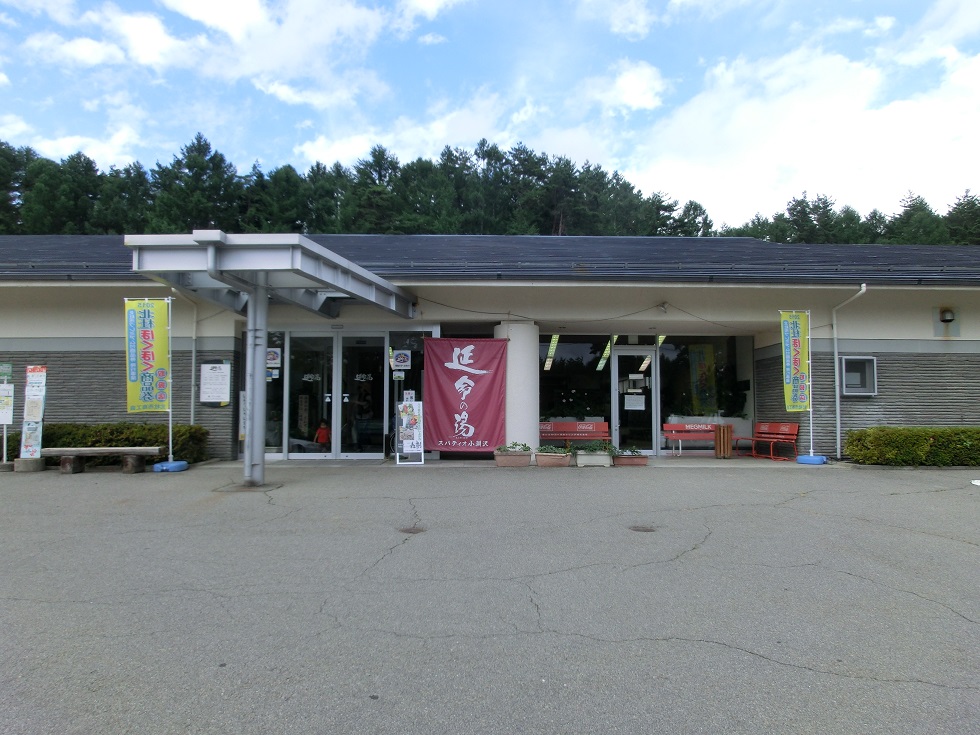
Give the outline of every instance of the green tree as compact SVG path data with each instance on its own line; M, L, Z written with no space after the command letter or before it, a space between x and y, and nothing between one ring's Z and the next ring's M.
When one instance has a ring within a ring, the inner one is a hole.
M967 189L963 196L958 198L956 202L945 215L944 219L947 226L951 244L980 245L980 200Z
M531 235L546 234L543 225L548 220L547 226L549 234L551 226L550 217L542 216L546 210L542 202L544 182L547 178L547 156L538 154L520 142L507 153L508 169L507 185L509 214L507 221L505 234L520 235Z
M0 234L15 234L19 229L19 190L20 170L18 153L15 148L4 141L0 141Z
M60 186L61 174L59 164L52 160L44 158L39 158L27 164L21 191L22 202L21 209L22 231L27 234L61 234L64 225L58 201L58 191Z
M642 202L640 208L638 234L642 236L665 236L673 234L674 216L677 210L678 200L669 200L662 192L656 192L645 198Z
M680 213L675 216L671 228L672 234L687 237L707 237L713 235L713 223L708 214L707 210L698 202L691 200L685 204Z
M749 237L767 241L773 241L772 234L773 227L769 218L765 217L760 213L756 213L750 222L735 227L726 225L721 228L719 235L727 237Z
M943 218L934 211L923 198L910 192L902 202L903 210L888 221L884 235L884 241L897 244L935 245L950 243L949 231Z
M476 225L474 214L481 206L480 185L474 156L462 149L446 146L441 153L438 162L438 169L442 177L451 188L453 199L437 224L435 231L442 233L465 233ZM438 192L443 192L444 187L441 181L433 179L432 182Z
M569 158L559 156L551 159L547 164L544 181L540 185L540 201L542 208L542 220L540 230L542 234L559 235L576 235L587 229L584 202L579 191L578 172Z
M59 164L47 159L36 159L27 166L21 194L22 198L21 214L24 231L30 234L84 234L90 231L89 221L101 188L100 175L94 161L81 153L74 153Z
M396 234L401 232L402 201L394 190L400 171L399 160L383 147L377 144L371 150L368 158L358 160L354 167L354 181L349 194L350 211L352 219L349 224L352 232L359 233L386 234Z
M292 165L285 165L277 168L270 172L268 179L270 202L270 211L269 220L274 232L300 233L305 231L307 210L307 204L309 197L309 187L306 181Z
M637 189L616 170L610 177L603 209L602 230L595 234L607 234L615 236L636 236L641 234L644 200L641 192Z
M508 217L510 210L510 176L509 161L506 154L495 144L489 144L486 139L481 139L474 152L474 170L477 181L473 209L464 220L463 228L466 233L475 234L504 234L508 228Z
M257 162L254 162L248 174L242 177L242 184L239 208L239 220L242 231L248 233L275 232L276 230L271 221L272 200L268 181Z
M330 169L318 161L309 170L306 176L306 188L305 231L309 233L330 234L347 231L342 214L345 207L349 209L348 196L354 184L353 173L336 161Z
M151 231L165 233L183 233L198 229L220 229L233 232L241 228L239 213L243 184L234 167L220 152L214 151L202 134L198 133L190 144L183 148L168 167L158 163L151 176L155 201L150 223Z
M108 234L143 234L147 231L152 203L152 194L149 173L139 162L134 162L121 169L112 167L108 173L102 176L101 186L98 199L95 203L89 225L92 232Z
M401 168L400 174L394 188L400 200L398 228L406 234L455 234L459 232L462 214L457 190L451 178L446 176L446 170L443 165L438 165L427 159L419 158Z

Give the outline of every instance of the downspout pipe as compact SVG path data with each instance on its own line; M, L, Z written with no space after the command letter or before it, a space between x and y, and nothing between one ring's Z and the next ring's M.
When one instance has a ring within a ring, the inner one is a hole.
M841 437L842 433L841 422L841 384L839 350L837 314L838 310L865 294L867 290L866 283L862 283L859 291L837 306L832 309L833 352L834 362L835 421L836 427L836 459L840 460L842 456L842 446Z

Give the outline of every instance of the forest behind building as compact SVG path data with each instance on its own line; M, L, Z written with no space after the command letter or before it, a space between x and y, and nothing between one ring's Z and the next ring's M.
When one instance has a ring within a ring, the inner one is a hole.
M980 199L968 190L941 213L919 196L910 191L891 215L876 209L863 214L825 194L791 196L784 211L768 215L760 213L741 225L715 225L705 207L693 199L682 203L663 191L644 194L619 173L588 162L579 165L565 157L538 153L521 144L505 150L482 139L472 151L446 146L436 161L422 158L402 164L392 152L379 145L352 166L316 163L303 173L286 163L266 171L256 162L244 175L200 133L168 161L149 168L140 163L100 170L96 162L79 151L57 162L39 155L35 150L0 141L0 235L185 233L197 229L220 229L228 232L328 234L436 234L594 236L749 236L773 242L824 244L980 244Z

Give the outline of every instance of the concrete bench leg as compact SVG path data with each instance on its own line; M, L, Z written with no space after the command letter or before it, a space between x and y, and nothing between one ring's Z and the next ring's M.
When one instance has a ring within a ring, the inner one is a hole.
M85 461L83 457L79 456L62 456L60 459L60 470L62 474L74 474L84 472L85 466Z
M122 458L122 472L128 474L142 473L145 471L146 461L145 457L140 455L124 455Z

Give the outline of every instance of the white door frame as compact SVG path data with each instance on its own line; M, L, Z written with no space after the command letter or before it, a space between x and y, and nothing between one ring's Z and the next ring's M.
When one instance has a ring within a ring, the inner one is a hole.
M610 431L613 445L620 448L620 411L619 406L620 356L651 356L651 363L649 367L650 384L652 449L644 452L655 456L660 454L660 382L658 345L617 345L612 347L611 358L611 391L610 396L611 416Z

